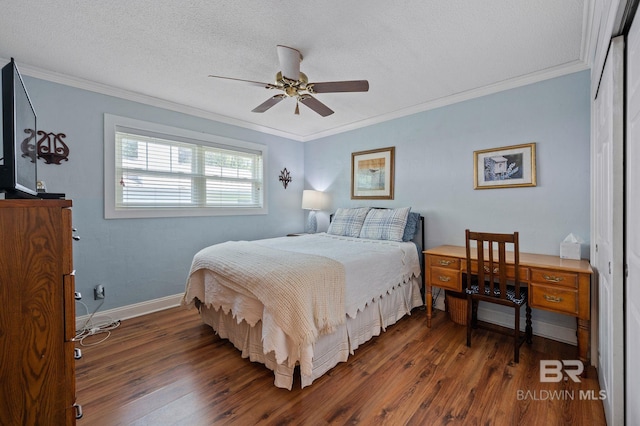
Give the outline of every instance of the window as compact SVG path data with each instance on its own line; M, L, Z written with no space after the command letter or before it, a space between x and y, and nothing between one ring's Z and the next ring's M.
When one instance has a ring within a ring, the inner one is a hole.
M266 146L120 117L105 114L105 218L259 214L266 213L264 176L264 164L266 156Z

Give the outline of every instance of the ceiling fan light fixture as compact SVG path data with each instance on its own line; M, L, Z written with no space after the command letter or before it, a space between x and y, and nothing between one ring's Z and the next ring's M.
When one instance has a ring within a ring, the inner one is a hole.
M252 112L263 113L282 100L287 97L296 97L295 115L299 115L299 103L301 102L321 116L325 117L335 112L311 95L322 93L357 92L365 92L369 90L368 80L338 81L309 83L307 75L299 70L303 55L296 49L278 44L277 49L281 70L276 73L275 83L264 83L234 78L212 75L208 77L220 78L248 83L270 89L278 89L285 93L273 96L252 110ZM295 80L292 76L297 76Z
M298 95L298 91L296 87L294 86L286 86L284 90L285 90L286 95L290 97L295 97Z

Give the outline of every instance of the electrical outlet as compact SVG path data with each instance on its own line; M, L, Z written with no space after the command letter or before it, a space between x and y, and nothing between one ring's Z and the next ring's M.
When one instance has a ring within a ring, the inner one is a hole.
M94 300L103 299L105 298L105 290L103 285L96 285L94 288Z

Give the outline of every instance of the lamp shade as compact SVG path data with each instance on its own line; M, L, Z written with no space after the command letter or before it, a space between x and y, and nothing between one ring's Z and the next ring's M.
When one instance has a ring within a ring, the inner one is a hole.
M309 190L303 190L302 203L302 209L313 210L321 210L324 206L324 195L321 191Z

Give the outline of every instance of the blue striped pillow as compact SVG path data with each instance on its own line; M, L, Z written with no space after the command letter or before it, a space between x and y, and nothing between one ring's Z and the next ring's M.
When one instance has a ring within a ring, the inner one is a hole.
M370 209L369 207L364 207L360 208L338 208L326 233L340 236L359 237L363 223L367 214Z
M402 241L410 208L409 206L404 208L390 209L371 209L368 213L362 226L359 237L361 238L396 241Z

